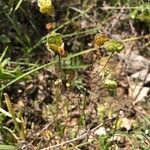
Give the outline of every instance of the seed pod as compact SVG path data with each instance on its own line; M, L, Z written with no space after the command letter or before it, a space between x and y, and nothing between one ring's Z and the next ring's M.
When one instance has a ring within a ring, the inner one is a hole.
M66 55L65 54L64 46L63 45L60 47L56 46L58 45L52 44L48 44L48 48L52 50L55 54L62 56Z
M110 40L104 43L103 47L108 51L113 53L114 52L118 52L118 53L122 51L124 49L124 45L122 44L123 43L117 40L113 39L111 40Z
M46 24L46 29L49 30L54 29L56 27L56 23L54 22L50 22Z
M58 33L53 32L53 34L52 32L48 38L47 42L49 43L47 44L54 44L59 47L61 46L63 42L62 37L62 35Z
M95 37L94 41L94 45L100 47L107 41L109 41L109 39L106 35L102 34L97 34Z
M115 89L117 86L117 82L113 80L109 79L106 79L104 85L105 83L105 87L107 87L109 89Z
M51 33L51 35L49 36L47 40L47 44L46 44L48 48L49 49L53 51L54 53L63 57L65 57L67 54L64 49L64 44L62 39L62 35L58 33L53 33L55 32Z

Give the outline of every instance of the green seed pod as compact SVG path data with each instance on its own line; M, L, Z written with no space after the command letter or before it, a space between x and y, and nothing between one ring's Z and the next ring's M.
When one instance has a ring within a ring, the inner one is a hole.
M109 89L115 89L117 86L117 82L113 80L109 79L106 79L104 85L105 83L105 87L107 87Z
M52 32L48 38L48 41L47 39L48 44L55 44L55 45L60 47L62 44L63 43L62 36L61 34L53 32L53 34Z
M47 43L46 43L48 50L50 50L56 54L61 56L62 57L66 57L67 53L64 49L64 44L62 39L62 35L58 33L52 32L48 38L47 39Z
M123 44L121 44L123 43L117 40L113 39L111 40L110 40L106 42L105 42L103 47L108 51L113 53L114 52L121 52L124 48Z

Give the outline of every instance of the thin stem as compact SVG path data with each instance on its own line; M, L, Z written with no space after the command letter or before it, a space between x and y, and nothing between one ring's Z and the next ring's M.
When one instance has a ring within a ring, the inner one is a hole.
M114 53L115 52L111 53L111 54L108 59L106 63L101 70L92 77L89 82L90 82L102 72L106 67Z
M100 124L92 129L87 131L88 132L81 134L83 135L78 136L75 138L61 143L51 146L41 149L42 150L48 150L58 147L63 146L63 145L71 143L75 141L80 140L86 137L88 137L86 136L93 132L97 129L104 125L104 123L103 123L101 124ZM105 123L110 121L115 118L111 118L111 119L106 120Z
M52 65L57 63L59 61L55 60L53 61L48 63L37 67L29 71L14 79L9 82L0 88L0 91L4 90L5 88L13 84L23 78L31 74L44 68ZM78 53L74 54L62 59L63 60L67 60L77 56L82 55L86 53L88 53L95 50L94 48L90 48L92 49L85 50Z
M31 63L21 62L9 61L10 64L21 65L34 66L32 67L37 66L39 65L37 64L33 63L35 64Z
M141 9L143 7L138 6L140 7L119 7L109 6L105 6L103 7L99 7L99 9L106 10L125 10L130 9L128 10L134 9L132 10L137 9Z
M90 10L92 9L93 5L91 6L85 10L81 13L70 20L59 26L59 27L52 31L55 32L69 24L74 21L81 17L85 14ZM47 37L49 34L47 34L47 35L41 38L34 46L29 49L28 48L28 52L30 52L34 49L35 49L44 42L44 44Z
M36 68L29 71L16 78L12 80L8 83L1 87L0 90L1 91L7 87L18 81L23 78L26 77L26 76L31 74L46 67L53 64L57 62L56 60L54 61L53 61L47 64L45 64Z
M12 130L5 126L3 126L1 127L11 133L16 140L19 141L19 138L17 136Z
M128 42L137 40L145 38L150 38L150 34L148 34L146 35L137 37L133 37L126 39L122 40L122 42Z

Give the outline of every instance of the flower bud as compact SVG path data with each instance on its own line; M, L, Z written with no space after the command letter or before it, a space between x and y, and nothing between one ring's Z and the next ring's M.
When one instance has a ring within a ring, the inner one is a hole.
M121 52L124 48L123 44L121 44L123 43L117 40L113 39L112 40L106 41L103 46L106 50L113 53L116 52Z
M95 37L94 41L94 45L100 47L107 41L109 41L109 39L106 35L102 34L97 34Z
M38 0L39 11L44 14L45 14L45 13L49 15L53 15L54 13L54 6L52 4L51 0Z

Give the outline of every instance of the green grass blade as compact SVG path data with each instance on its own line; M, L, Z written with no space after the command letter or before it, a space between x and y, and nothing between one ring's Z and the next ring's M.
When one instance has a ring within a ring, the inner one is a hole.
M8 45L4 50L0 58L0 63L1 63L8 49Z
M33 69L29 71L14 79L5 85L0 88L0 91L4 90L5 88L9 86L23 78L26 77L26 76L31 74L44 68L57 63L59 61L55 60L51 62L40 66ZM61 59L64 60L70 59L77 56L82 55L86 53L88 53L95 50L95 48L90 48L92 49L85 50L75 54L69 55L68 57Z
M16 6L15 9L15 11L18 10L18 9L23 1L24 0L19 0L19 1Z
M93 5L91 6L85 10L83 11L81 12L83 13L81 13L70 20L61 25L57 28L54 30L53 31L53 32L57 32L60 28L61 29L67 25L71 23L84 15L90 10L93 8ZM45 43L45 41L47 38L48 34L46 35L39 40L34 46L29 49L28 48L28 52L30 52L37 48L39 46L43 43Z
M0 150L17 150L17 147L12 145L6 145L0 144Z

